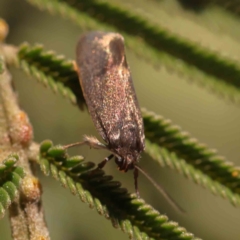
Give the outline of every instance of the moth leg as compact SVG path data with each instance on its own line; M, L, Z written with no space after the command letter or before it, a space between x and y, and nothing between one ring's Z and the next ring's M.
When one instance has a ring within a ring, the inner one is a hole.
M135 191L138 198L140 198L140 195L138 187L138 169L136 168L134 168L134 179Z
M82 142L78 142L71 144L63 146L65 147L65 149L76 146L87 145L91 147L89 148L100 149L108 149L108 147L99 141L96 137L88 136L84 136L84 140Z
M103 161L99 163L97 169L101 169L105 166L107 162L113 158L114 154L112 154L110 155L103 160Z

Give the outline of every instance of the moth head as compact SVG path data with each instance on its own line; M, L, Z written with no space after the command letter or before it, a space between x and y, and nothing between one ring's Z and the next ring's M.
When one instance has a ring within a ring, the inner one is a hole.
M139 157L134 154L126 154L124 157L116 156L115 161L118 166L119 170L125 172L127 172L130 168L130 170L135 168L135 164L137 163L138 158Z

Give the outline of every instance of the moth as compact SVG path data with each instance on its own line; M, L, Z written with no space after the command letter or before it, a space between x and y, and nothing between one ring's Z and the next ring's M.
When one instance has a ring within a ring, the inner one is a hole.
M168 194L157 184L153 180L147 173L137 165L141 154L144 150L145 146L144 140L145 140L143 120L135 91L129 66L128 67L125 51L123 36L118 33L95 31L83 35L77 43L76 54L76 66L83 94L90 114L95 126L105 143L104 145L94 137L85 136L83 142L70 145L72 146L86 144L95 149L107 149L112 153L98 164L98 168L103 168L110 159L114 158L119 170L125 172L129 170L134 170L134 179L136 192L139 197L138 183L137 180L139 171L143 173L165 197L175 204Z

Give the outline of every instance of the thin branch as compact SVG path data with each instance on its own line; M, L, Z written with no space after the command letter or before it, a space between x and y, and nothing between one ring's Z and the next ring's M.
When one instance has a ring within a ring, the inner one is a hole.
M5 131L3 135L8 135L4 139L2 148L5 150L4 152L16 153L19 157L18 164L24 171L25 175L21 183L21 188L20 197L14 201L14 202L10 207L9 215L11 224L12 236L14 240L28 240L42 239L46 240L50 239L47 227L44 220L43 211L41 205L41 191L40 184L37 179L33 175L28 160L28 148L32 141L32 127L25 112L24 112L19 108L17 99L12 87L12 81L11 76L4 65L4 70L0 77L0 98L2 109L1 117L3 118Z

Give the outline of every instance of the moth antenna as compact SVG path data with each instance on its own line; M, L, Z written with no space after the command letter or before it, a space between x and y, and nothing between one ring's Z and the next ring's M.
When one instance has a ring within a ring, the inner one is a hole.
M181 213L185 213L185 210L179 206L167 192L162 186L154 181L152 177L150 177L148 173L144 170L138 166L137 165L133 166L140 171L154 186L165 198L172 206L174 208L179 212Z

